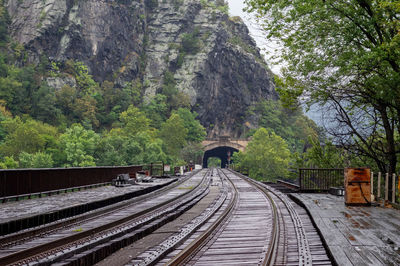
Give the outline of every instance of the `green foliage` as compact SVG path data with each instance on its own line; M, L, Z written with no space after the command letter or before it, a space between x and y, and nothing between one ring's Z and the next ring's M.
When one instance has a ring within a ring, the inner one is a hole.
M57 99L54 90L47 86L47 84L42 84L39 89L33 92L32 99L32 116L37 119L46 123L53 124L57 124L57 120L61 114L61 110L54 104Z
M2 47L6 45L8 41L9 37L8 36L8 26L10 22L9 14L8 14L7 10L4 6L4 0L1 0L0 3L0 47Z
M259 117L258 122L260 126L273 131L287 141L288 144L291 150L301 152L307 144L308 138L316 139L318 136L318 129L314 122L305 116L299 108L293 109L284 108L280 101L266 100L258 103L252 108L250 108L249 112L258 114Z
M78 88L78 91L81 96L85 96L88 95L92 96L96 93L97 93L99 85L94 81L92 77L89 73L88 67L82 62L76 62L71 60L67 60L65 64L67 69L72 72L76 80Z
M206 136L206 131L205 129L196 118L198 114L195 112L191 112L189 109L185 108L179 108L178 110L173 112L174 113L178 114L181 119L183 120L184 124L184 126L188 131L186 138L186 141L191 142L200 142L204 140Z
M201 144L201 143L192 142L188 142L188 144L182 148L181 153L181 158L187 163L192 163L190 162L197 164L202 164L202 159L204 152L203 148Z
M167 157L162 149L162 140L153 138L148 132L141 132L134 136L130 135L126 135L119 129L114 129L104 135L96 149L97 165L123 165L146 164L158 161L166 161Z
M229 20L236 23L239 23L243 21L241 17L239 16L232 16L234 17L229 17Z
M166 96L161 94L157 94L156 96L151 99L149 103L143 107L144 112L145 112L147 117L151 117L152 118L150 122L151 126L158 129L161 128L162 123L167 119L168 107L167 102L167 98Z
M122 130L125 135L135 135L139 133L140 132L144 132L149 130L150 128L150 121L143 112L141 112L138 108L133 106L134 105L130 105L127 111L122 112L120 116L120 120L122 124Z
M340 149L333 145L331 141L327 141L323 144L318 141L319 140L314 140L310 138L310 141L312 145L303 156L304 160L305 166L312 168L341 168L345 167L345 160L344 151Z
M18 68L11 65L4 65L5 71L6 72L4 77L0 77L0 99L5 100L7 108L14 114L19 115L27 113L31 110L31 104L30 97L37 86L37 82L35 79L35 72L33 66L26 67L22 68Z
M9 118L11 118L11 114L4 106L0 100L0 145L3 142L7 134L7 133L2 123L4 121Z
M216 157L210 157L208 160L208 168L216 167L217 168L221 167L221 159Z
M184 125L184 120L177 114L172 114L168 120L162 125L159 135L162 140L163 140L165 147L166 154L170 156L175 160L179 157L180 150L186 145L186 139L188 131Z
M66 132L60 136L60 147L64 154L66 162L64 166L69 167L74 167L95 166L95 160L93 156L96 146L100 139L99 135L93 131L84 129L82 125L78 124L74 124L71 128L68 128Z
M249 11L254 11L262 23L268 38L278 40L283 47L279 53L281 58L286 62L287 67L282 71L285 79L281 94L291 105L303 95L308 104L319 103L330 107L331 115L337 123L336 129L330 132L343 147L352 147L351 152L373 159L382 171L395 172L400 149L395 140L395 132L400 132L400 50L400 26L398 17L400 12L398 1L379 0L375 1L338 1L330 0L322 1L246 0Z
M221 5L217 6L217 9L221 12L227 15L229 15L229 6L226 4Z
M191 32L182 34L182 40L181 44L179 48L179 52L176 65L178 69L179 68L182 67L183 63L184 63L184 59L187 54L196 54L200 51L202 46L201 41L199 37L200 33L198 28L196 28Z
M176 87L176 82L174 78L174 74L169 71L164 72L164 77L162 90L162 94L166 96L166 101L168 108L168 113L171 113L171 111L177 109L181 107L189 107L190 105L190 100L188 96L183 92L179 91Z
M154 9L158 7L158 0L145 0L145 4L147 8L152 9Z
M5 156L18 156L21 152L34 153L41 151L44 151L49 148L55 147L57 144L57 139L58 132L56 128L44 123L30 119L24 121L19 117L12 119L7 119L1 122L1 123L7 134L7 135L4 141L0 146L0 152Z
M120 114L124 111L128 109L131 104L139 105L141 101L141 95L142 85L138 79L128 83L122 88L118 88L114 87L114 83L108 81L104 81L100 88L100 90L98 94L93 97L96 101L96 106L97 110L96 117L99 121L100 125L108 128L118 121Z
M33 154L25 153L27 152L22 152L19 156L19 167L24 168L49 168L53 167L54 163L51 154L47 154L42 152L38 152Z
M288 169L290 158L290 152L287 144L284 139L277 135L275 133L264 128L260 128L256 132L246 148L245 152L239 152L238 154L234 153L233 159L234 163L240 167L246 166L249 170L249 176L258 180L269 181L273 181L279 178L288 177Z
M0 0L0 143L1 167L5 168L28 167L26 168L101 165L120 165L149 163L157 161L182 162L182 158L200 160L201 148L198 143L205 137L205 130L196 119L197 113L191 113L189 109L178 109L191 107L189 96L177 88L173 73L166 71L162 90L145 105L142 101L143 90L149 85L149 81L140 81L147 62L145 52L140 57L140 77L123 85L107 80L100 84L95 81L84 63L70 59L62 62L50 61L46 54L42 54L38 62L31 64L27 61L29 51L22 43L12 42L8 34L10 19L4 6L4 1ZM198 28L193 31L182 35L182 42L175 47L180 51L182 64L185 55L197 53L202 48ZM146 6L152 9L158 7L158 1L146 0ZM177 128L180 129L177 140L167 135ZM41 12L40 23L45 19L46 13ZM145 36L143 46L147 45L149 36ZM182 0L173 0L177 6ZM57 87L59 83L66 84L61 88ZM55 82L57 89L49 86ZM176 111L175 115L170 114Z
M200 29L196 28L192 31L194 32L184 33L182 36L182 38L181 51L187 54L194 54L198 53L201 48L200 42L199 39L199 30Z
M203 7L204 8L208 7L214 10L217 10L227 15L229 15L229 5L223 0L217 0L216 3L212 2L210 2L207 0L202 0L200 1Z
M180 8L181 5L182 7L182 5L184 1L185 0L172 0L172 2L176 10Z
M0 169L15 169L19 167L18 161L14 160L14 158L12 157L7 156L5 157L4 157L3 161L0 161Z

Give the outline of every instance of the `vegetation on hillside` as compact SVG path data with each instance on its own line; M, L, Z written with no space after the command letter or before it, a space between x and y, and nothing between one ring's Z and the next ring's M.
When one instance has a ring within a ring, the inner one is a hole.
M27 54L22 45L14 42L8 35L7 31L9 20L7 13L1 2L0 9L0 168L69 167L142 164L160 161L172 164L189 162L196 158L198 164L201 160L198 155L201 151L200 142L205 138L206 132L197 119L197 114L191 111L187 96L178 91L172 73L165 73L162 91L148 103L144 104L142 98L143 88L141 80L134 80L123 87L118 87L113 81L96 82L90 74L88 67L81 62L70 60L63 62L50 62L44 54L39 65L31 65L25 61ZM54 80L65 84L60 88L50 87L49 82Z
M201 143L207 133L197 119L197 114L190 109L190 100L187 94L179 90L175 78L174 68L182 66L185 56L197 54L203 47L202 37L197 27L191 32L181 33L181 43L174 48L179 54L176 65L172 64L163 74L160 87L154 97L144 101L143 92L150 81L143 80L143 73L136 79L126 83L122 86L116 81L118 74L112 75L102 82L95 81L88 68L83 62L71 60L61 62L51 61L44 53L37 65L28 64L28 52L24 50L24 46L15 42L8 36L7 29L10 21L5 9L0 4L0 168L76 167L143 164L160 161L171 164L201 163L203 154ZM305 117L300 109L285 109L279 101L266 101L261 99L239 120L251 119L253 124L259 124L263 129L247 131L246 137L253 138L246 152L235 155L235 162L250 165L252 177L270 179L289 174L286 168L295 166L295 161L288 155L291 151L300 153L318 137L319 131L313 122ZM202 5L209 9L226 13L229 7L223 0L214 2L201 1ZM155 8L158 1L146 1L148 8ZM146 65L146 55L141 55L141 64ZM230 42L242 45L236 38ZM218 160L213 160L210 165L216 164ZM139 71L144 71L142 65Z

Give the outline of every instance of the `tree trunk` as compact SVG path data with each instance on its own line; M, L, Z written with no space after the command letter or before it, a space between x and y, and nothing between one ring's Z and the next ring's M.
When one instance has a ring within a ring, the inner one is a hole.
M387 147L387 160L389 164L388 170L389 176L388 184L389 190L389 201L393 200L392 199L392 181L393 175L396 171L397 160L395 143L394 134L394 129L391 124L387 112L386 106L380 106L379 110L382 118L382 120L386 135Z

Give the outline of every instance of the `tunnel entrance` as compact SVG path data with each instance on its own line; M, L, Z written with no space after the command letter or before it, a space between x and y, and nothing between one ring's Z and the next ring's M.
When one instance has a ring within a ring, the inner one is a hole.
M238 150L234 148L226 146L222 146L220 147L219 147L206 151L203 158L203 168L208 168L208 159L211 157L216 157L221 159L221 168L226 168L226 167L228 163L228 157L231 157L234 152L238 152Z

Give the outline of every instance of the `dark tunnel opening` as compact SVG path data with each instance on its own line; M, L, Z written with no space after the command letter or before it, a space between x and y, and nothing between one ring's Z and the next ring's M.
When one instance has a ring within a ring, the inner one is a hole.
M226 168L226 167L228 163L228 158L230 158L233 154L234 152L238 152L238 150L234 148L225 146L221 146L223 147L218 147L211 150L206 151L203 158L203 168L208 168L208 159L211 157L217 157L221 159L221 168Z

